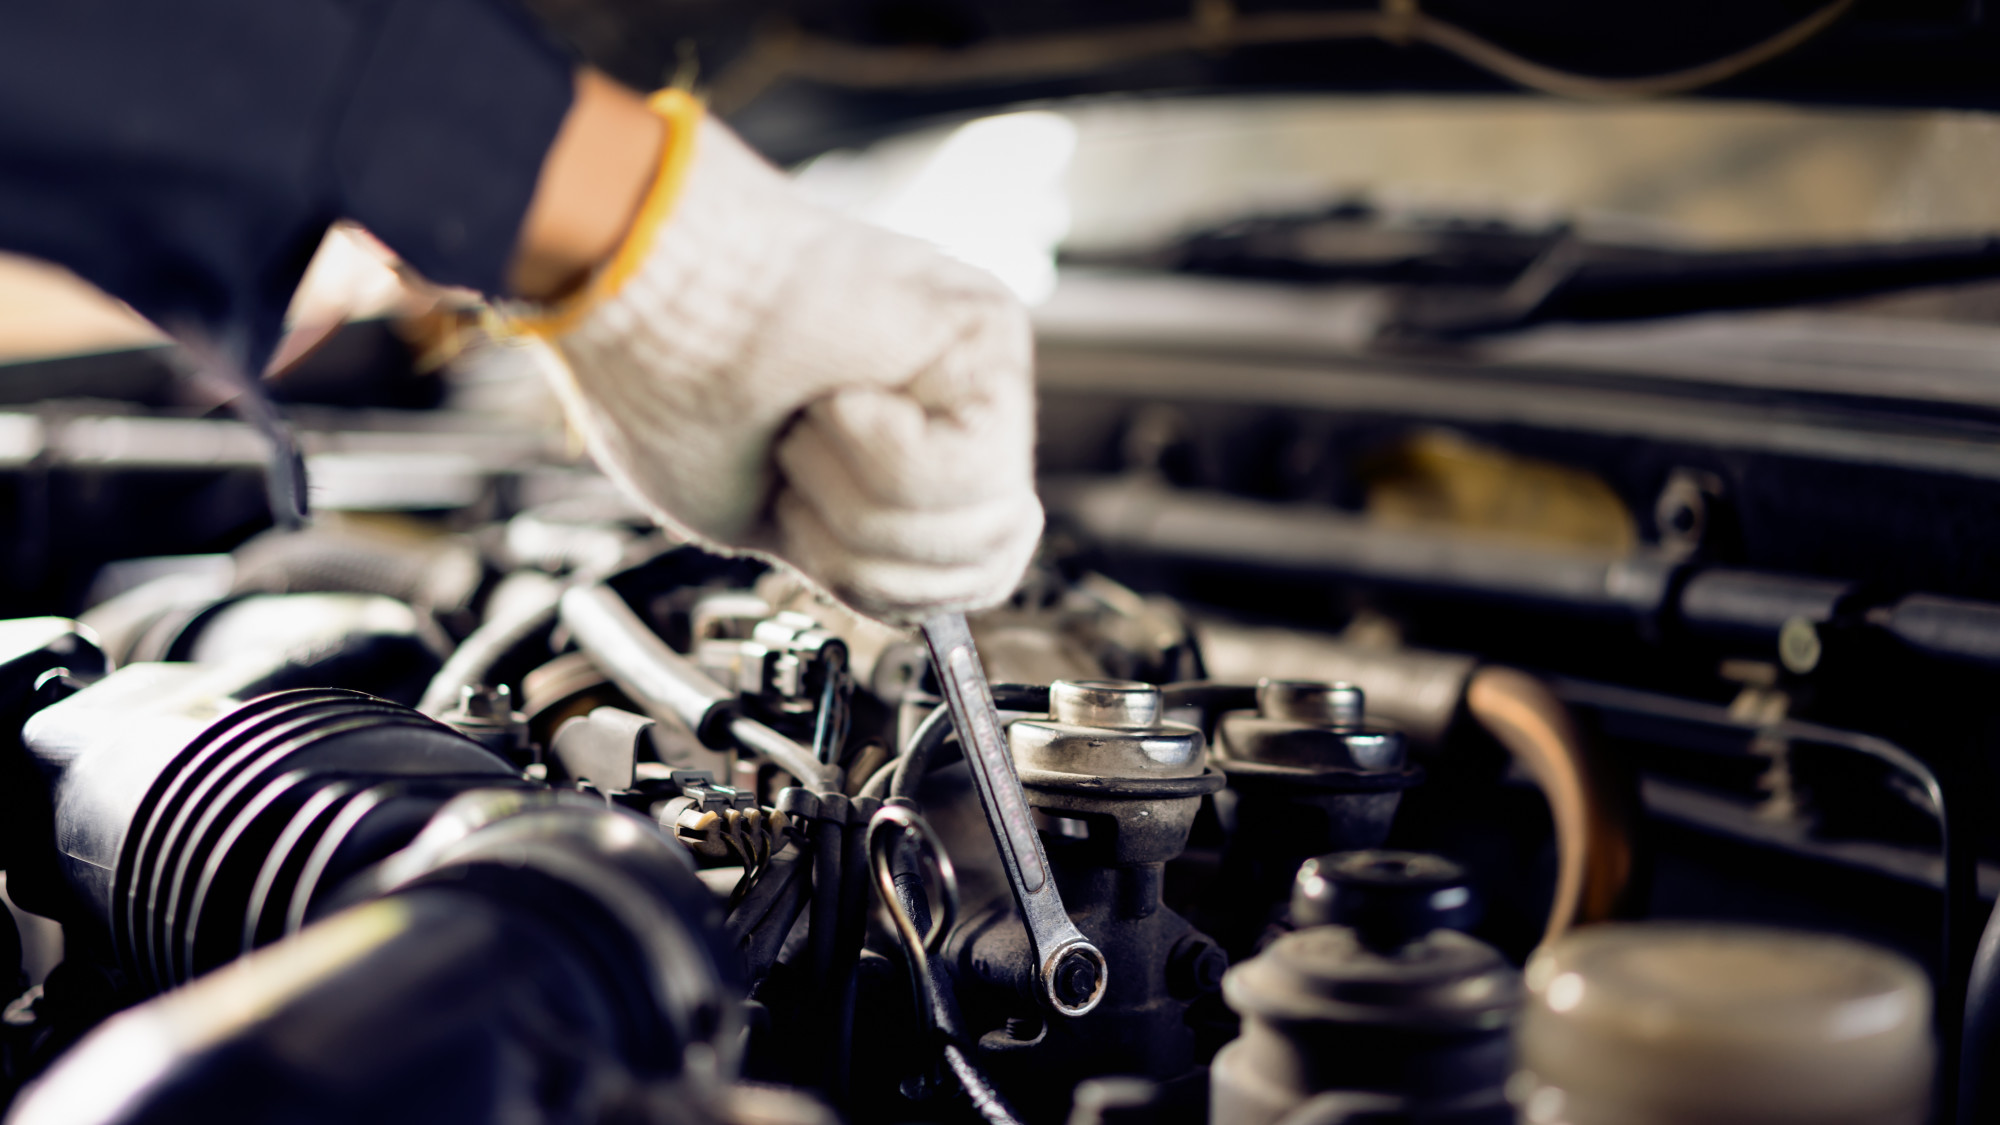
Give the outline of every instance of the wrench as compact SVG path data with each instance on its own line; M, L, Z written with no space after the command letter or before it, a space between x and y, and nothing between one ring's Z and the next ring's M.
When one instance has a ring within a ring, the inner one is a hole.
M922 632L1017 904L1026 924L1041 999L1059 1014L1074 1017L1090 1012L1103 997L1108 979L1107 963L1101 952L1078 931L1065 909L1029 810L969 628L962 613L936 615L923 623Z

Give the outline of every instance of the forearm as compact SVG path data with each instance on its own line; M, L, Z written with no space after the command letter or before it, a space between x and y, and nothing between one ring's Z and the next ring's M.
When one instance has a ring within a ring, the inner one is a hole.
M572 105L543 162L534 196L523 221L507 278L512 295L535 300L557 299L577 289L593 270L611 257L622 243L659 168L667 131L664 121L636 94L592 70L579 71Z
M571 108L577 69L510 0L180 0L93 0L73 4L0 3L0 246L62 263L171 330L205 330L257 365L276 340L291 292L329 221L345 217L362 223L420 272L442 283L504 293L544 163Z

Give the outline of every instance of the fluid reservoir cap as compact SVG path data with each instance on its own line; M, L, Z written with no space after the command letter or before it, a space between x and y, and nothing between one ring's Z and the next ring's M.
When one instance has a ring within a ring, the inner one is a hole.
M1378 849L1327 854L1304 861L1295 879L1290 911L1293 926L1343 925L1354 929L1365 946L1388 953L1437 929L1462 928L1472 922L1472 895L1464 869L1443 857L1422 853Z
M1924 1120L1933 1066L1930 983L1918 966L1886 950L1837 936L1723 924L1655 923L1596 926L1571 934L1536 954L1525 970L1528 997L1515 1043L1522 1071L1511 1088L1527 1122L1669 1122L1725 1120L1734 1123L1917 1123Z
M1368 948L1350 927L1319 926L1282 935L1261 954L1230 969L1223 979L1224 1001L1241 1016L1283 1025L1337 1024L1465 1033L1494 1031L1505 1028L1518 1004L1519 976L1496 949L1470 936L1453 930L1437 930L1387 954Z

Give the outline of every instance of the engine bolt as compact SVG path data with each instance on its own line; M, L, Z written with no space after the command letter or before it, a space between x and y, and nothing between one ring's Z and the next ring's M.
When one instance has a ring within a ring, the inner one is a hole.
M1168 979L1170 991L1187 1000L1217 991L1229 966L1228 956L1220 947L1200 935L1190 935L1177 944L1169 958Z
M1081 953L1073 953L1065 958L1056 971L1054 980L1056 997L1061 1004L1070 1007L1079 1007L1089 1002L1098 987L1100 977L1096 964L1087 956Z

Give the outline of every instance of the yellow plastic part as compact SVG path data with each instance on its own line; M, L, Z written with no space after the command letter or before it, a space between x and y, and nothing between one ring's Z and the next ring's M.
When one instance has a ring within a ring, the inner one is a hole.
M1572 467L1526 458L1473 442L1449 431L1425 431L1414 435L1364 469L1367 514L1377 522L1397 527L1447 529L1616 555L1629 554L1638 544L1635 522L1616 493L1597 476Z

